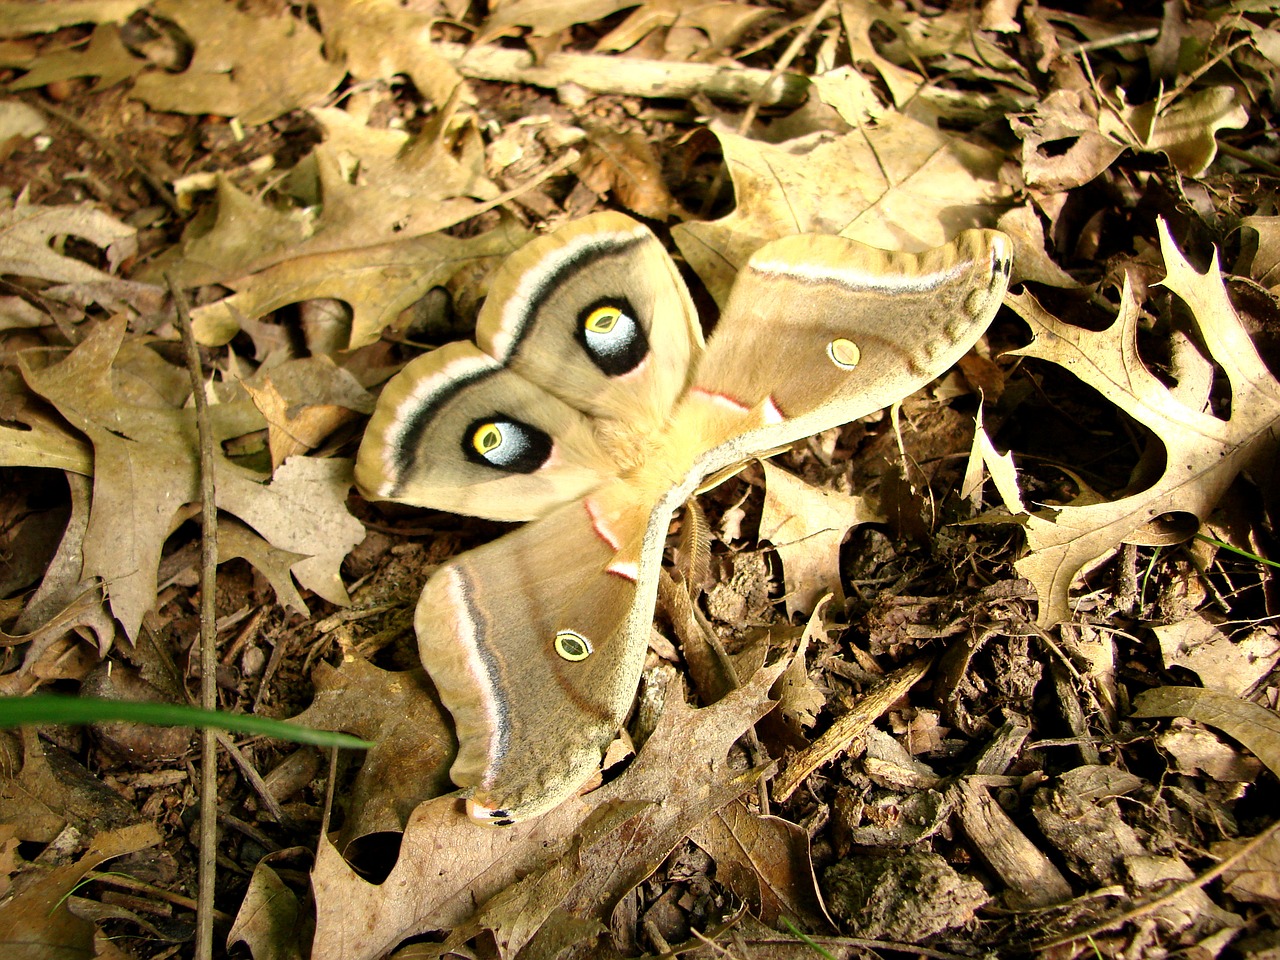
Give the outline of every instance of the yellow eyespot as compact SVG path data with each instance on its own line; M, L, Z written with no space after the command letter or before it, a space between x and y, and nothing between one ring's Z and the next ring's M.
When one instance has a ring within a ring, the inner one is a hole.
M486 423L477 427L472 434L472 444L477 453L483 456L498 448L503 443L503 435L497 424L491 423Z
M587 639L574 631L565 630L557 633L554 642L555 649L559 656L568 661L577 662L584 660L592 654L591 645Z
M617 307L603 306L595 309L584 319L584 328L588 333L605 334L611 333L621 315L621 311Z
M850 370L856 367L860 359L860 350L854 342L845 338L837 338L829 343L827 347L827 354L830 360L837 366L843 369Z

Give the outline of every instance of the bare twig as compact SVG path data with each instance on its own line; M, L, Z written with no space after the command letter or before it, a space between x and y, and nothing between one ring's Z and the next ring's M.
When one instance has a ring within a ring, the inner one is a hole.
M197 902L191 898L120 873L99 871L91 871L85 875L86 879L95 880L104 884L143 894L152 900L164 901L188 910L197 910ZM216 912L216 918L225 923L230 924L233 918L224 912Z
M217 519L212 435L198 349L193 334L188 306L180 289L166 277L174 301L192 385L199 442L202 519L202 542L200 628L201 652L201 706L209 710L216 710L216 650L215 599L217 552ZM216 730L206 727L202 732L200 845L196 951L196 960L212 960L217 837L217 803Z
M926 673L933 662L933 656L923 655L889 675L861 695L851 711L837 719L833 725L807 749L792 757L783 773L773 781L772 792L776 802L784 802L811 772L847 749L852 741L861 735L895 702L909 691Z
M781 68L772 71L736 66L665 61L609 55L558 53L549 55L539 64L529 52L488 45L469 47L463 44L439 43L432 46L466 78L521 83L552 89L572 83L596 93L684 100L700 92L718 100L744 102L759 98L765 105L794 108L802 102L808 87L808 78L795 74L781 75Z

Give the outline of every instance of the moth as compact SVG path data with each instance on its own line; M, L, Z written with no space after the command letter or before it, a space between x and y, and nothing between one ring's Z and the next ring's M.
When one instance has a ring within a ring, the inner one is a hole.
M366 431L354 471L365 496L524 525L441 566L428 580L414 614L420 656L455 724L460 748L450 771L476 821L503 825L544 813L574 793L595 771L631 707L645 656L664 545L673 514L710 475L901 400L955 363L983 333L1003 300L1011 269L1012 241L995 230L966 230L948 244L920 254L890 253L831 235L795 235L765 244L742 269L708 341L676 265L650 229L619 213L605 211L574 222L524 245L497 269L477 320L475 342L453 342L416 358L386 385Z

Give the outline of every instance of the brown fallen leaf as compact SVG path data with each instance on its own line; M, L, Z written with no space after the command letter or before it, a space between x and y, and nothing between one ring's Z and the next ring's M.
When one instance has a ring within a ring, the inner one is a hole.
M8 89L16 91L44 86L51 83L84 77L96 78L92 90L97 92L119 84L138 74L149 65L146 61L133 55L122 43L119 24L105 21L96 27L83 49L70 49L44 54L31 63L31 68L21 77L7 85Z
M70 236L78 237L103 249L112 268L136 252L136 230L87 203L56 206L30 205L25 192L9 204L0 205L0 273L61 283L121 282L108 273L52 249L51 244L55 239Z
M181 241L141 268L137 275L153 282L161 282L168 276L179 286L199 286L233 280L288 258L298 246L312 234L315 214L307 210L278 209L241 190L223 173L214 176L212 202L185 227Z
M639 5L617 26L597 42L595 50L622 52L639 44L656 31L663 31L661 41L664 59L687 62L706 58L708 54L725 49L753 25L773 14L770 9L722 0L704 0L690 4L684 0L648 0Z
M1001 215L995 226L1013 239L1015 251L1011 285L1030 280L1050 286L1065 288L1077 288L1081 285L1053 261L1046 251L1043 224L1032 204L1028 203L1008 210Z
M21 421L31 428L26 430L0 425L0 466L20 466L58 469L84 476L93 475L93 457L91 447L52 416L23 417Z
M377 341L384 329L393 324L399 314L433 288L444 285L474 264L507 256L528 238L527 232L511 223L463 240L439 233L372 247L360 247L323 254L291 256L250 276L228 276L223 279L236 291L233 295L195 309L192 315L195 332L201 344L224 345L239 332L245 319L254 319L293 303L327 297L345 302L353 312L346 347L352 350ZM229 224L221 238L226 239L241 235L241 229ZM286 237L290 229L282 224L281 238Z
M802 827L778 817L753 814L739 798L701 822L688 837L716 861L716 877L752 907L752 912L769 926L777 927L783 917L810 931L832 927L819 894L810 855L809 836Z
M1250 216L1242 219L1242 250L1240 270L1272 292L1280 287L1280 216Z
M1014 83L1024 75L1024 66L997 45L995 38L978 29L969 12L958 9L947 9L935 17L906 16L901 13L880 14L894 36L882 46L885 54L897 63L947 58L958 75L974 76L973 69L978 68L1000 78L1004 83Z
M865 495L848 495L815 487L767 461L763 461L766 485L759 537L771 542L782 561L786 585L785 603L788 616L812 611L821 596L830 593L842 600L844 595L839 560L840 546L850 528L860 524L885 520L874 500Z
M1119 89L1119 103L1105 101L1105 109L1099 116L1100 128L1104 134L1123 144L1145 152L1163 152L1180 172L1189 177L1202 177L1217 155L1216 131L1225 128L1243 128L1250 118L1240 99L1240 93L1233 86L1212 86L1167 103L1163 99L1130 106L1123 101L1123 89Z
M939 245L963 228L987 224L991 204L1008 195L1008 188L998 183L1001 155L898 114L887 114L877 126L834 137L807 137L778 144L766 144L713 126L735 188L737 203L732 213L716 221L679 224L671 232L682 254L717 301L722 304L738 270L760 245L785 235L808 232L838 234L883 248L917 251Z
M1273 775L1280 775L1280 719L1273 711L1254 703L1217 692L1193 687L1166 686L1145 691L1135 698L1132 716L1136 718L1183 717L1214 728L1234 738L1266 765ZM1213 850L1216 856L1235 859L1224 876L1234 895L1251 902L1274 903L1280 899L1280 891L1276 882L1276 864L1280 863L1280 836L1274 824L1264 834L1247 841L1233 840L1215 844ZM1242 851L1246 846L1253 847L1246 854Z
M156 387L164 382L160 357L145 362L148 378L122 378L114 363L122 349L125 324L122 317L97 325L79 345L58 362L39 369L24 354L19 360L28 385L51 402L68 421L90 438L94 448L94 494L84 545L83 579L97 577L107 584L112 612L132 638L156 597L156 573L162 548L182 508L198 498L198 460L193 409L170 406L173 397L156 396ZM345 496L351 482L349 462L294 457L267 483L222 455L221 441L262 428L262 418L247 397L209 407L215 438L218 505L238 516L279 548L306 555L291 568L301 584L334 603L348 602L338 571L342 558L363 536L363 526L345 510Z
M256 960L304 960L303 945L307 939L304 933L309 924L296 896L267 861L267 857L256 864L243 899L227 937L227 948L243 943Z
M1059 89L1048 94L1027 113L1011 116L1009 121L1014 133L1022 140L1021 163L1023 177L1029 185L1048 192L1064 191L1087 183L1102 174L1124 151L1124 145L1105 135L1100 128L1097 101L1087 89Z
M276 595L277 601L287 608L305 615L309 615L309 609L294 583L291 572L292 566L306 559L306 555L275 547L252 529L232 518L223 517L218 520L218 564L237 558L246 560L266 578Z
M324 58L321 38L302 18L289 15L255 16L242 12L235 4L213 0L158 0L150 6L152 14L175 22L194 46L194 56L185 70L177 75L156 69L139 76L132 87L132 95L158 110L192 114L214 114L238 119L245 124L265 124L292 110L316 104L336 87L346 73L343 67Z
M256 476L241 471L219 476L218 508L229 510L256 530L275 547L305 556L290 568L300 585L336 605L345 606L351 602L339 572L343 559L365 536L364 526L346 508L346 498L353 482L351 459L292 456L265 484Z
M422 96L431 103L441 106L450 101L465 82L454 66L434 49L431 35L440 17L433 11L407 8L394 0L318 0L314 4L330 56L342 58L353 77L362 80L379 79L389 81L397 74L407 75ZM474 94L464 88L460 102L475 103Z
M588 144L576 169L580 180L598 195L612 194L621 205L644 217L663 221L680 212L680 206L664 185L659 161L647 139L639 131L615 132L600 125L588 129Z
M984 426L984 402L980 402L976 416L975 431L960 494L967 499L973 499L976 507L981 499L981 488L987 475L991 479L1008 510L1016 516L1026 513L1017 482L1017 475L1012 452L999 454Z
M1176 247L1163 220L1159 223L1160 242L1168 274L1162 283L1187 305L1211 358L1220 361L1231 386L1231 416L1225 421L1202 409L1204 401L1185 389L1177 394L1149 372L1136 349L1140 308L1126 279L1118 318L1107 330L1091 331L1062 322L1046 311L1029 292L1009 297L1007 301L1033 329L1033 343L1008 354L1035 357L1062 366L1151 430L1165 448L1165 468L1160 477L1143 491L1110 501L1027 510L1005 490L1006 504L1015 521L1025 527L1029 551L1015 567L1035 585L1040 601L1037 621L1045 627L1070 618L1069 589L1077 573L1106 554L1149 522L1167 513L1188 513L1204 521L1237 475L1273 462L1277 452L1277 423L1280 419L1280 386L1264 365L1228 297L1215 259L1204 275L1195 271Z
M475 38L475 44L485 43L509 33L517 26L529 27L533 37L551 36L575 24L592 22L609 16L623 9L636 5L636 0L589 0L571 4L552 2L545 0L512 0L504 3L489 16Z
M19 0L5 0L0 6L0 36L22 36L35 33L45 33L84 23L122 22L146 4L148 0L83 0L54 4L32 4Z
M1257 704L1217 692L1194 687L1166 686L1145 691L1135 698L1133 716L1137 718L1184 717L1215 728L1236 739L1254 754L1274 773L1280 774L1280 718L1273 712Z
M65 477L70 495L70 513L63 527L55 555L46 566L41 584L28 599L12 628L14 633L27 635L20 641L25 644L22 666L0 678L0 691L10 695L27 692L37 686L37 678L26 675L34 669L48 645L74 627L84 626L96 635L98 653L104 655L109 649L115 633L114 624L105 609L105 596L101 583L82 580L83 537L87 529L91 494L91 481L86 477L68 473ZM17 644L18 640L0 631L5 642Z
M1261 904L1272 911L1280 905L1280 843L1274 841L1266 842L1255 850L1243 856L1239 856L1247 841L1234 840L1215 843L1210 848L1211 855L1220 860L1234 860L1223 874L1224 891L1236 899L1244 902Z
M364 755L364 760L345 802L346 819L335 845L344 851L349 843L369 833L404 830L416 805L451 790L447 771L457 748L447 719L423 670L386 671L358 658L350 658L336 668L319 662L312 676L316 691L312 705L290 721L313 728L348 732L375 743Z
M607 915L624 895L656 869L688 830L753 786L763 771L730 767L727 754L734 741L773 706L766 695L786 661L764 669L718 703L698 710L687 705L680 690L672 689L656 729L624 776L589 794L575 797L542 817L496 831L468 821L459 798L448 796L418 806L405 830L396 867L379 886L361 879L342 859L335 847L322 837L312 880L318 916L312 960L373 958L381 955L405 938L429 930L453 930L462 941L485 930L493 930L504 956L513 955L537 936L550 936L571 917L579 921L578 933L591 938L601 929L595 918ZM678 767L688 775L672 778L671 770ZM353 915L366 919L357 926L349 921Z
M289 457L318 447L333 431L360 413L369 414L373 411L374 399L358 382L353 375L338 367L330 357L322 355L290 360L258 371L257 376L241 381L267 422L273 469L277 468Z
M41 739L35 728L28 726L21 729L22 769L0 779L0 823L16 825L16 836L25 841L51 843L69 824L82 831L105 825L117 826L137 823L139 814L129 803L60 748Z
M1152 743L1169 758L1171 769L1181 775L1203 777L1220 782L1239 783L1254 783L1263 771L1263 766L1258 759L1205 726L1180 718L1174 718L1167 728L1156 736Z
M6 956L19 960L46 960L51 957L87 957L102 956L95 943L98 932L95 924L72 913L65 901L83 881L86 874L108 860L141 850L160 842L161 836L153 823L142 823L96 834L86 852L73 863L42 870L28 883L19 883L17 893L0 908L0 942L5 945Z
M1166 668L1180 666L1196 674L1206 688L1234 696L1244 696L1266 677L1280 659L1280 642L1271 630L1261 625L1239 637L1232 637L1201 612L1172 624L1155 624L1152 628L1159 643Z
M800 736L802 728L811 727L816 721L818 713L826 707L826 694L810 677L806 657L810 644L816 641L822 645L831 629L826 619L830 608L830 595L818 600L801 635L800 641L790 663L771 692L779 701L778 709L774 715L782 720L795 735Z

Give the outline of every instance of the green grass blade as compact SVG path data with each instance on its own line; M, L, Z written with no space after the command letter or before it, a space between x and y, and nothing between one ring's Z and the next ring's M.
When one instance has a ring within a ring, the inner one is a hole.
M320 746L368 748L372 743L344 733L318 730L267 718L208 710L181 705L147 702L128 702L48 694L37 694L20 697L0 697L0 728L32 724L79 724L120 721L160 726L184 726L209 727Z

